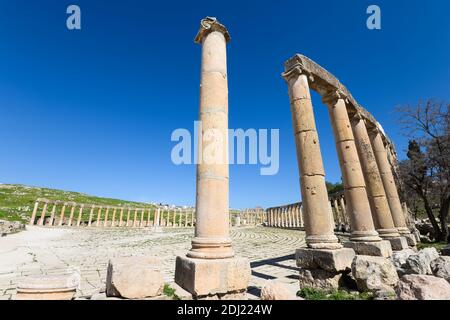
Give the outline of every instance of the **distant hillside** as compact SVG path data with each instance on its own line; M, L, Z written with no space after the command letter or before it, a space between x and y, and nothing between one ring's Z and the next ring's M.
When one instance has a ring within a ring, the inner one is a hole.
M154 206L147 203L134 202L116 199L98 197L77 192L66 191L54 189L8 184L0 184L0 219L12 221L18 221L27 222L32 213L33 208L36 198L44 198L52 200L70 201L87 204L95 204L107 206L126 206L144 208L150 208Z

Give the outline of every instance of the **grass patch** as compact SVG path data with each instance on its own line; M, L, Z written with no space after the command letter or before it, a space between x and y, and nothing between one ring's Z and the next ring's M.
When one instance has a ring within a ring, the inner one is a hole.
M445 242L439 242L429 243L419 242L421 243L417 243L417 247L419 250L430 247L435 247L438 252L446 246L449 244Z
M151 218L153 218L155 207L148 203L143 203L110 198L98 197L77 192L59 190L55 189L35 187L31 187L23 185L9 184L0 184L0 219L10 221L19 221L25 223L30 220L36 198L45 198L51 200L57 200L65 202L73 202L87 204L93 204L103 206L101 213L102 220L105 215L105 207L109 206L114 207L129 207L136 208L151 209ZM89 214L89 208L85 208L82 215L82 221L88 220ZM62 204L55 206L55 212L57 217L61 212ZM46 216L50 215L53 206L49 205L47 209ZM96 221L98 210L94 211L93 221ZM42 210L43 204L41 203L38 210L38 217ZM74 213L75 217L78 217L79 209L77 208ZM70 210L68 207L64 216L68 217ZM109 212L109 219L111 219L113 213L111 209ZM131 213L131 219L134 219L134 210ZM127 216L127 211L125 209L124 216L125 220ZM147 219L148 210L145 214L145 221ZM118 218L119 212L116 212L116 221ZM140 212L138 212L138 219L140 219Z
M357 293L351 293L345 290L324 290L306 287L298 291L296 295L308 300L373 300L373 294L369 292Z
M174 289L167 284L164 285L163 294L166 295L168 297L172 298L174 300L181 300L175 293L175 289Z

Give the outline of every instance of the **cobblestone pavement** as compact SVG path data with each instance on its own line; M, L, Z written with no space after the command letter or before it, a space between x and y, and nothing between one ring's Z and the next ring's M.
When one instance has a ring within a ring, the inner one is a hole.
M172 282L174 276L175 256L184 255L190 247L190 241L193 236L193 229L184 228L156 231L149 229L80 229L46 228L33 226L20 233L0 238L0 299L14 299L17 284L22 277L29 275L66 273L71 270L78 270L81 274L81 286L77 293L78 297L89 296L99 292L105 285L108 260L114 257L137 255L145 255L156 256L162 259L165 282ZM295 249L304 246L304 232L296 230L284 230L259 226L232 229L231 234L237 255L249 258L252 268L252 276L249 293L258 295L258 289L266 279L277 279L291 285L297 285L298 269L295 265L294 255Z

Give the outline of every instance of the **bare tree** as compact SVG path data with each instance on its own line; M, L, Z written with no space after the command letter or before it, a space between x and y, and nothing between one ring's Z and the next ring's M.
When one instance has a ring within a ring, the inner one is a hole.
M437 241L450 241L449 232L447 223L450 207L450 103L436 101L430 99L425 101L421 101L415 106L403 106L395 108L400 116L400 120L406 136L410 138L407 155L408 159L399 162L400 174L407 193L416 195L423 203L424 209L433 227ZM411 197L408 202L412 203Z

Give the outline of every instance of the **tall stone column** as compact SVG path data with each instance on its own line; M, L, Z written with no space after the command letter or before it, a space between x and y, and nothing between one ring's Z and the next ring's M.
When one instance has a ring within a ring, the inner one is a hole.
M54 219L56 211L57 202L54 202L53 205L51 212L51 214L50 219L48 224L49 226L53 226Z
M99 227L100 227L100 225L102 210L103 209L101 206L98 208L97 217L96 226Z
M107 227L109 213L110 207L106 207L105 216L104 220L103 227Z
M159 226L160 224L160 210L158 207L156 210L155 208L154 219L154 226Z
M327 105L331 122L333 128L339 162L343 178L345 196L347 201L351 227L350 241L346 242L344 246L353 248L358 254L384 256L385 257L392 255L392 249L388 241L382 241L375 228L366 189L364 177L356 146L355 140L351 126L346 105L346 98L341 91L329 91L323 98L324 103Z
M347 213L345 201L344 196L340 196L339 201L342 214L342 219L344 224L348 224Z
M300 227L304 228L302 227L304 227L304 218L303 209L303 205L300 205L299 209L300 223Z
M127 211L127 216L126 225L124 226L128 227L130 222L131 208L128 208Z
M334 249L341 248L337 238L334 234L334 225L332 213L329 209L328 202L328 195L325 183L325 175L319 143L319 139L316 128L307 75L296 65L291 65L289 61L285 63L286 69L283 75L288 84L292 117L297 153L297 158L300 177L301 192L305 215L306 242L309 248L326 249Z
M132 225L133 228L136 227L137 221L137 216L138 210L136 207L134 210L133 224Z
M41 218L39 220L38 224L39 226L43 226L48 205L48 200L45 200L44 203L43 209L41 213Z
M61 226L62 226L64 218L65 211L66 209L67 203L64 203L62 207L59 221L58 225Z
M149 207L148 211L147 220L146 226L149 227L151 224L151 210Z
M81 204L79 208L79 213L77 221L77 226L78 228L81 224L81 222L84 206L84 204Z
M111 225L111 227L114 227L116 223L116 218L117 208L115 207L114 206L113 211Z
M34 225L35 220L37 212L39 205L39 201L37 200L34 205L33 212L32 210L32 215L30 219L29 225Z
M406 238L409 245L414 247L416 243L414 236L412 235L407 227L404 215L403 214L401 204L393 175L391 166L387 158L386 150L379 129L370 132L370 138L381 178L387 198L394 224L401 236Z
M173 220L172 227L176 227L177 225L177 219L176 221L177 215L177 209L174 209L173 214Z
M229 208L228 123L228 96L226 44L230 39L227 29L214 18L207 17L201 21L201 27L195 39L196 43L202 44L201 78L200 95L200 119L202 127L199 139L199 162L197 166L196 220L195 237L192 241L192 247L185 257L177 257L175 279L177 283L196 297L246 291L251 273L248 259L235 257L229 233ZM208 159L211 147L215 149L215 159Z
M141 229L144 225L144 217L145 209L141 209L141 213L139 227L141 227Z
M400 235L395 227L381 177L372 147L364 119L359 114L355 114L352 118L351 122L358 153L365 179L369 201L374 223L377 231L382 238L391 242L391 245L394 250L401 250L407 247L406 240L400 238Z
M88 227L91 227L92 226L92 222L94 211L95 206L91 206L91 208L89 216Z
M119 227L122 227L123 222L123 218L124 208L121 208L120 212L119 221Z
M339 208L339 206L338 202L336 198L334 198L333 201L333 205L335 210L336 220L337 224L343 223L342 222L342 220Z
M74 203L72 204L71 205L71 209L70 211L68 225L69 227L72 226L73 219L75 210L76 208L76 204Z

